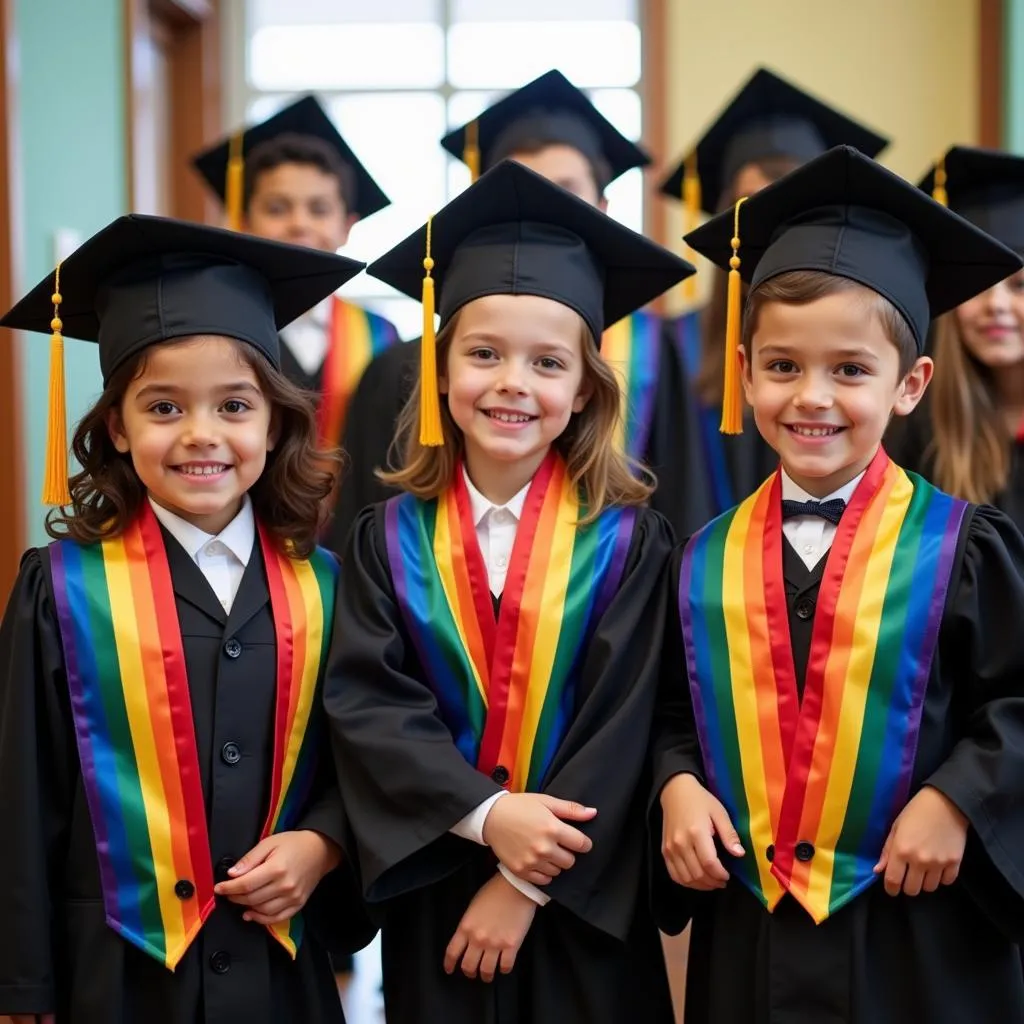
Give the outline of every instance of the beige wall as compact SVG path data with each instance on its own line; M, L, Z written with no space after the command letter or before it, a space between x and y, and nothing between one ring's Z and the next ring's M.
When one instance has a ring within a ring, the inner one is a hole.
M977 135L978 0L702 0L664 0L667 17L666 69L667 99L666 152L658 155L657 175L673 164L756 66L764 64L894 140L880 160L897 172L916 180L940 151L952 143L974 143ZM678 239L682 230L677 204L666 203L667 239Z

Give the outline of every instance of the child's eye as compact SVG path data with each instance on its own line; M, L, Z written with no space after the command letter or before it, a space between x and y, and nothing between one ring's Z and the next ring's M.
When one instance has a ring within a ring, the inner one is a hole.
M785 374L796 372L797 369L796 364L789 360L781 359L772 361L766 367L770 371Z
M863 367L853 364L844 364L837 369L841 376L849 378L855 378L864 375L866 372Z
M564 365L560 360L555 357L549 356L545 356L538 359L538 364L542 369L549 370L553 370L564 369Z
M493 349L485 347L479 347L470 351L470 356L474 358L486 361L496 358L496 353Z
M151 406L149 411L154 413L159 416L169 416L179 411L177 407L172 403L168 401L160 401L155 403Z
M252 407L246 402L240 399L229 399L223 403L222 410L229 414L237 414L249 411Z

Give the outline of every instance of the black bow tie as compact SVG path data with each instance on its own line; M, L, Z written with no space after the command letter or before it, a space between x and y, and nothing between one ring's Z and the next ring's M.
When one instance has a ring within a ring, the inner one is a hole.
M810 500L806 501L782 500L782 516L784 520L800 516L817 516L833 524L838 526L846 505L845 500L836 498L822 502Z

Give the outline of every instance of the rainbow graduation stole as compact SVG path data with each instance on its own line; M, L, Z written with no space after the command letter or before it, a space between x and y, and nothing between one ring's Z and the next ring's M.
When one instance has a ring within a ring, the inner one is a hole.
M650 313L638 312L619 321L604 331L601 341L601 354L620 376L623 413L615 439L619 449L634 459L642 460L646 453L652 420L660 357L660 341L661 321Z
M540 786L573 715L576 682L588 639L620 585L635 520L633 509L609 508L589 527L576 526L586 510L562 460L551 452L532 481L516 536L499 613L496 620L487 573L476 535L469 496L461 468L456 472L454 484L439 498L426 503L406 494L390 499L385 512L388 555L398 603L444 719L461 754L485 774L506 768L511 791L536 791Z
M50 545L51 570L83 780L96 840L107 922L117 933L173 970L215 906L213 872L185 661L170 570L160 526L147 501L138 519L119 537L87 546L64 540ZM309 726L329 637L337 572L335 559L319 548L307 562L280 555L261 528L260 537L276 633L277 685L272 776L268 815L260 838L290 828L307 795L316 760L316 731ZM294 958L301 939L301 917L269 928Z
M329 330L329 345L323 368L320 400L318 410L318 434L321 445L332 448L340 443L349 401L366 367L374 358L399 340L393 324L381 317L336 297L332 300Z
M798 695L782 569L781 486L778 472L738 507L704 527L684 548L678 602L694 709L709 787L727 807L747 853L740 859L727 858L731 869L771 911L788 891L818 924L869 886L891 824L907 800L927 684L966 503L942 493L916 475L905 473L880 450L855 492L838 527L819 592L802 701Z

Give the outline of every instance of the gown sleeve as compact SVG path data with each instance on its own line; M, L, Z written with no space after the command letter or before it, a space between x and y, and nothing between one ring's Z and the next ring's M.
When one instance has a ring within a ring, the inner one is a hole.
M56 995L53 923L61 903L59 888L63 870L59 851L67 848L73 791L78 772L61 641L43 560L39 550L30 550L24 557L0 627L0 818L7 834L0 848L0 1014L54 1012Z
M959 879L976 902L1013 941L1024 942L1024 646L1019 635L1024 617L1024 538L1003 513L985 505L972 510L959 576L948 602L939 649L941 673L952 680L952 720L956 731L951 755L924 781L949 797L967 817L971 828Z
M386 466L398 416L411 393L416 374L416 359L419 349L418 342L393 344L367 366L349 402L342 440L345 463L326 546L338 553L345 551L348 535L357 516L363 508L392 496L396 492L379 481L375 471Z
M428 685L414 674L416 661L397 605L384 545L383 504L364 509L356 519L343 560L331 654L326 675L324 697L338 777L353 839L349 853L356 857L367 899L375 903L434 882L457 868L477 846L448 832L450 828L500 787L472 767L459 752L438 711L436 700Z
M666 610L665 574L673 544L672 529L663 517L645 509L639 512L622 582L596 627L586 651L579 681L575 715L541 788L544 793L597 808L595 819L577 826L594 841L591 851L577 858L574 866L553 879L544 891L555 901L595 927L625 941L645 880L644 809L648 792L647 749L662 658L661 644Z

